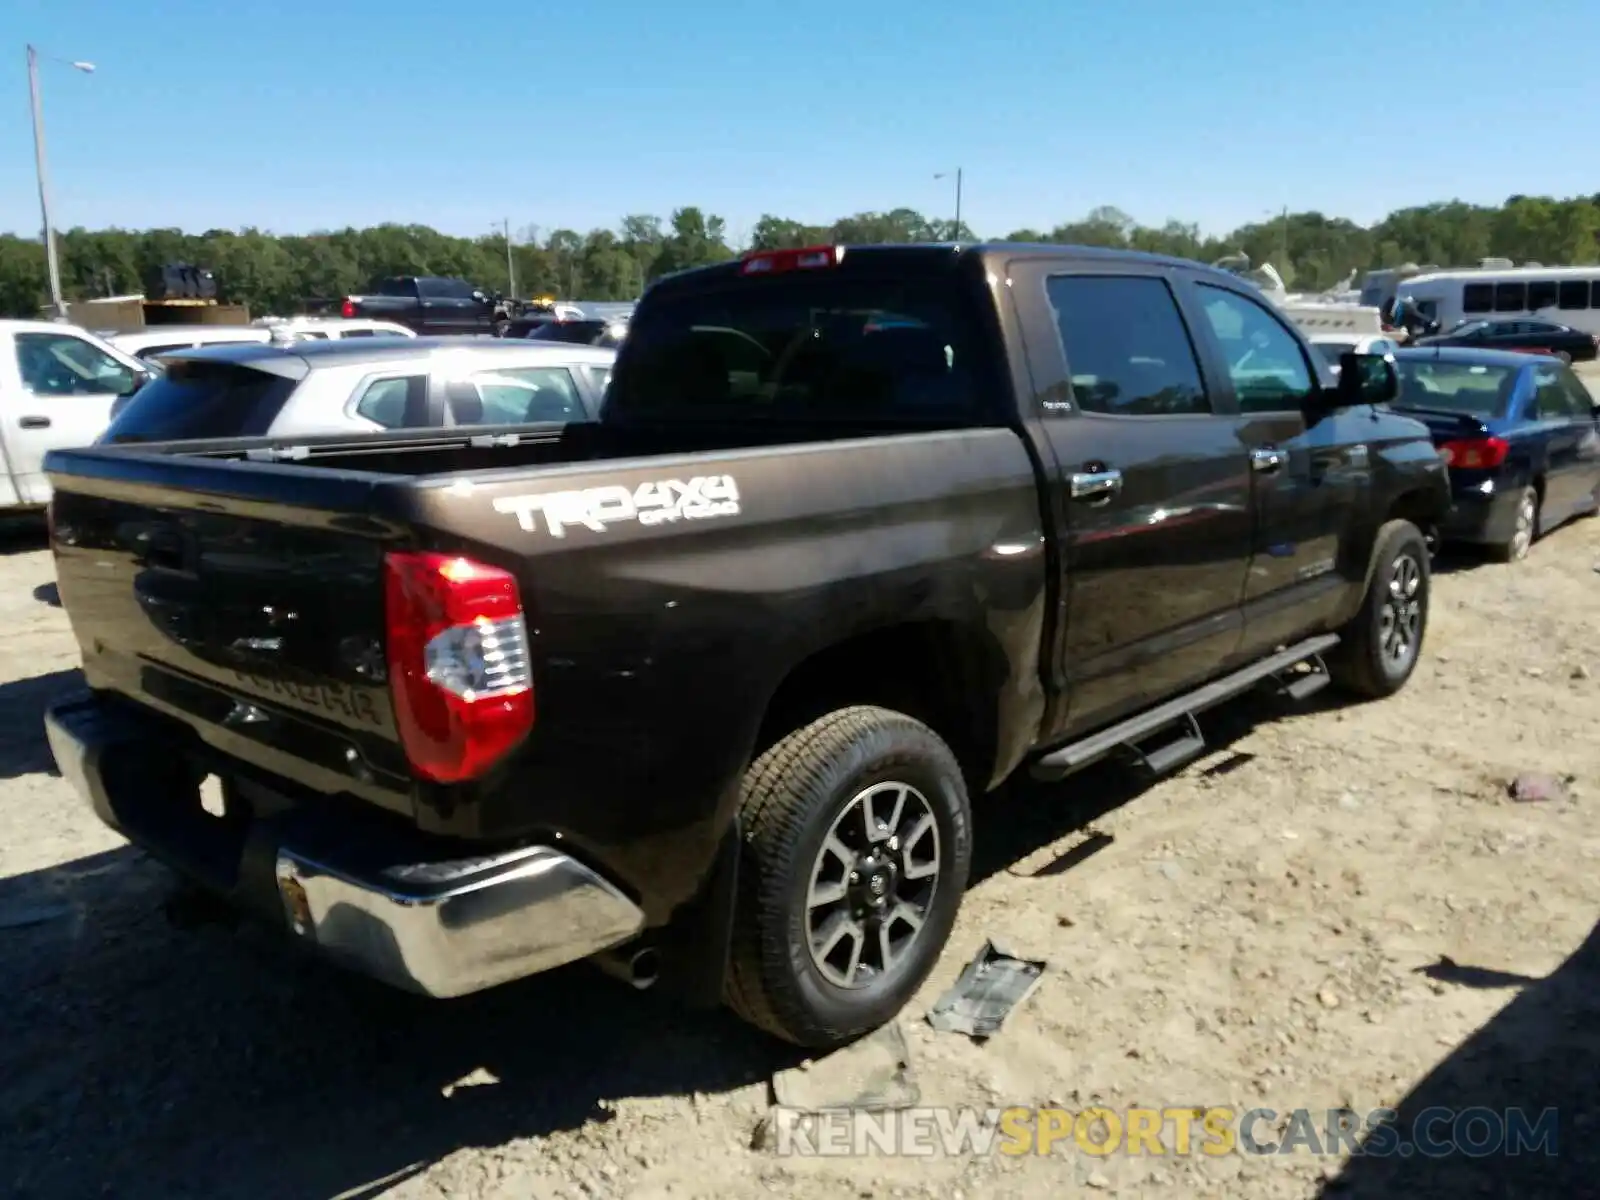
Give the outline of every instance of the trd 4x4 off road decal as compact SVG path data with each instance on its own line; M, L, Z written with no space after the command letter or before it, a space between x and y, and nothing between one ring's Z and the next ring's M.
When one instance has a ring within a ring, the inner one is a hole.
M735 480L728 474L679 480L648 481L633 488L616 485L530 495L504 497L494 500L495 510L516 516L522 529L536 533L539 527L537 515L542 512L548 532L552 537L565 537L567 527L580 526L601 533L610 525L631 520L650 527L677 521L736 515L740 512L739 493Z

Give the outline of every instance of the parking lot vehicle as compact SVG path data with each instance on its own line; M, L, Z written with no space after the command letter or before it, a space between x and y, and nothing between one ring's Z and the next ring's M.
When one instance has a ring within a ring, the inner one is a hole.
M599 414L615 352L592 348L484 340L465 344L457 339L372 337L246 344L169 352L162 357L163 376L118 407L100 440L107 443L252 437L281 438L413 428L595 420Z
M1560 322L1573 329L1600 336L1600 265L1566 267L1514 266L1510 260L1485 260L1473 268L1430 268L1409 276L1396 286L1395 295L1426 320L1436 321L1444 331L1470 320Z
M625 320L609 319L571 319L548 321L530 328L524 336L527 340L617 348L626 336L627 325Z
M1600 406L1567 364L1526 354L1451 346L1402 349L1395 355L1401 391L1393 407L1426 422L1450 469L1454 507L1439 529L1444 540L1485 545L1502 561L1525 559L1534 540L1575 516L1594 513L1600 501Z
M1467 320L1445 332L1414 339L1410 344L1417 347L1445 347L1454 346L1551 355L1566 363L1594 361L1600 351L1600 336L1549 321L1527 318Z
M1385 355L1399 349L1398 341L1384 335L1358 334L1331 332L1309 334L1308 339L1314 348L1323 358L1329 369L1337 376L1342 355L1349 353Z
M430 995L453 996L588 956L633 981L730 1007L778 1038L834 1046L893 1017L936 964L965 891L974 840L970 799L1021 772L1055 780L1110 754L1159 775L1204 753L1203 715L1260 683L1300 698L1334 681L1355 695L1381 698L1405 686L1422 646L1430 593L1425 527L1448 508L1447 474L1423 424L1387 411L1396 379L1386 358L1348 356L1336 385L1302 335L1245 280L1181 260L1084 247L998 245L776 250L658 280L638 303L600 421L495 437L399 434L378 439L101 448L52 456L57 585L81 646L89 693L51 709L46 724L58 765L109 824L181 872L345 964ZM202 775L221 779L227 816L212 818L195 798Z
M207 325L169 325L150 327L137 331L108 334L106 342L149 363L167 352L210 345L258 344L271 340L270 330L249 326Z
M297 316L288 318L275 317L259 318L251 324L265 329L273 340L336 340L346 338L396 337L416 337L415 331L397 322L358 317L349 319L308 316Z
M498 334L508 319L507 307L495 296L464 279L426 276L400 276L378 280L373 293L344 296L338 306L338 316L347 319L368 318L394 322L411 329L420 335Z
M0 319L0 514L42 508L50 499L50 488L42 464L49 449L91 445L107 425L113 406L145 385L154 369L104 339L75 326L51 322Z

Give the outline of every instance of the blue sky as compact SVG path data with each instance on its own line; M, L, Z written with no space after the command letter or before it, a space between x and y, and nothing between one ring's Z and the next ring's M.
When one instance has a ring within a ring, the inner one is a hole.
M1565 148L1589 142L1600 97L1588 32L1600 14L1594 0L1540 0L1513 20L1505 0L1235 0L1211 5L1164 0L853 0L760 5L718 0L513 5L405 0L0 0L0 229L36 233L38 220L23 45L98 64L92 77L47 61L42 80L55 215L59 226L261 227L282 233L400 220L473 235L509 217L514 229L613 226L622 215L694 204L725 217L737 236L765 212L822 223L846 213L904 205L949 216L953 189L933 173L964 167L964 218L983 235L1053 225L1109 203L1150 224L1177 216L1220 231L1286 206L1374 220L1393 208L1447 197L1494 203L1514 192L1572 195L1600 190L1592 156Z

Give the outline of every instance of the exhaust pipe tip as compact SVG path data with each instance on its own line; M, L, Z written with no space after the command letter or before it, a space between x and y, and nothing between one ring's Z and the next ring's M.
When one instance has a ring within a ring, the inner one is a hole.
M660 954L653 948L644 948L633 955L629 962L629 981L633 987L639 990L645 990L653 986L660 977Z
M602 970L626 983L635 989L643 991L655 985L660 975L660 953L653 947L642 947L629 952L616 952L599 955L594 961Z

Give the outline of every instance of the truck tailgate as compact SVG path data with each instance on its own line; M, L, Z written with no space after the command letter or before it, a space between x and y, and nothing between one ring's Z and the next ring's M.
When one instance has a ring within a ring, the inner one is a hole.
M121 460L91 451L59 455L52 461L54 546L60 595L79 641L88 686L129 697L191 727L201 742L318 790L352 792L390 808L410 812L411 779L398 736L385 667L383 553L404 527L376 516L386 479L279 467L272 499L246 464L169 456Z

